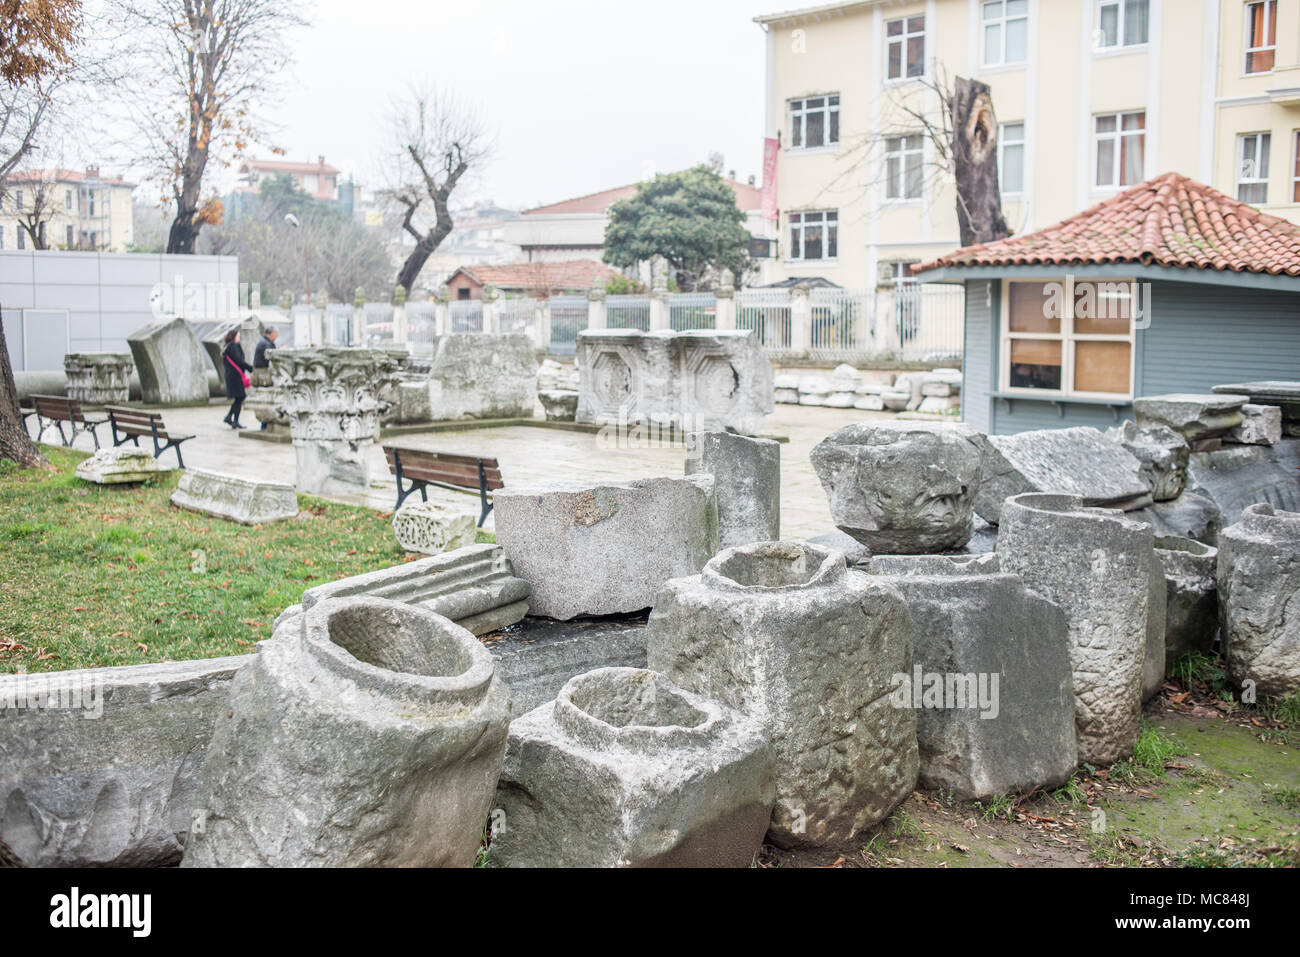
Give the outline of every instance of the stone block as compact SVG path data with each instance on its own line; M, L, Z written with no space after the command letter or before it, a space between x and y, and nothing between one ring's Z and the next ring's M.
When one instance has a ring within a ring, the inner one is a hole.
M898 412L907 410L912 397L910 392L894 390L881 393L881 400L886 410Z
M1210 656L1218 627L1218 602L1215 578L1218 552L1216 548L1188 538L1158 535L1155 540L1156 555L1161 564L1166 584L1166 620L1165 645L1166 667L1182 656L1194 652Z
M1180 434L1165 426L1139 428L1135 422L1128 420L1119 427L1106 431L1106 437L1120 444L1139 461L1141 476L1148 486L1155 502L1175 500L1184 490L1190 450L1188 443Z
M866 394L858 397L853 404L854 408L865 411L883 411L885 407L883 397L878 394Z
M1233 516L1239 516L1243 509L1253 504L1267 503L1284 510L1300 512L1300 439L1285 438L1273 445L1227 445L1218 450L1191 453L1189 462L1187 490L1211 499L1230 523Z
M756 718L773 741L777 762L777 799L768 838L781 847L838 845L885 817L915 786L918 770L915 710L894 707L890 700L892 677L912 670L912 626L903 597L895 587L848 568L842 553L803 543L779 542L747 545L720 552L699 575L667 582L657 598L647 627L648 666L681 686Z
M950 414L961 408L961 399L955 395L945 397L931 396L925 396L916 411L925 414Z
M102 485L139 483L173 471L171 467L164 466L147 450L133 446L99 449L90 457L78 463L75 470L76 478Z
M575 421L579 394L577 390L546 390L538 392L538 398L543 407L546 420L551 421L563 421L570 422Z
M1133 409L1139 427L1166 426L1177 432L1190 442L1194 442L1223 436L1242 422L1241 407L1248 401L1242 396L1219 394L1192 394L1188 393L1141 397L1134 400Z
M780 444L773 440L754 438L726 432L698 432L688 434L685 474L710 473L714 476L718 523L719 547L724 548L760 541L772 541L780 538Z
M532 341L526 334L485 335L469 333L455 333L437 337L426 383L429 397L428 414L433 421L461 419L531 418L534 412L538 366Z
M499 866L540 867L748 867L761 845L775 796L774 756L758 722L730 708L673 686L663 675L637 668L602 668L570 679L555 700L513 721L494 810L490 861Z
M157 320L129 334L127 340L141 384L144 404L154 405L206 403L209 397L208 371L210 363L189 325L183 318Z
M130 380L135 367L129 354L97 353L72 353L64 356L64 368L67 379L67 397L83 404L95 405L120 404L129 402Z
M800 395L797 389L778 388L774 390L774 402L781 404L799 404L800 400Z
M846 426L831 434L812 450L811 460L830 502L831 515L837 527L870 547L874 553L924 553L959 548L971 538L973 510L982 469L983 437L966 425L912 421L871 421Z
M295 518L298 514L297 494L291 484L256 480L203 469L190 468L183 473L176 492L170 497L172 504L185 509L215 516L246 525L259 525Z
M437 502L407 501L394 513L393 526L398 544L407 552L435 555L473 545L476 538L478 511L474 508Z
M1151 524L1159 536L1189 538L1213 546L1223 525L1223 515L1214 501L1203 495L1185 491L1176 499L1166 502L1157 502L1150 506L1129 512L1129 517Z
M238 673L231 688L227 711L219 716L203 766L183 866L473 866L501 768L510 710L508 694L485 647L466 630L424 609L372 597L322 600L302 615L300 633L291 639L262 642L253 661Z
M1293 437L1300 437L1300 381L1257 381L1251 382L1217 385L1212 388L1213 393L1245 396L1251 404L1277 406L1282 410L1283 424L1283 435Z
M1224 437L1224 441L1235 444L1272 446L1282 440L1283 432L1283 423L1282 410L1279 406L1247 404L1241 407L1242 423L1229 431Z

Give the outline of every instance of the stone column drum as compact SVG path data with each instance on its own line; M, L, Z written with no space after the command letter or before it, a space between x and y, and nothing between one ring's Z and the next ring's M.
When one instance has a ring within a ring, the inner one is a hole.
M771 541L732 548L715 555L700 575L669 581L658 594L647 628L648 666L680 686L755 717L773 741L777 763L777 797L768 838L783 847L836 845L882 819L913 790L918 772L915 710L895 707L890 698L893 676L912 669L911 622L903 596L890 584L849 569L842 553L805 543Z
M492 821L491 862L504 866L558 867L668 866L743 867L750 865L766 831L775 795L774 760L769 742L753 718L672 685L664 676L636 668L600 668L569 679L556 699L513 721Z
M218 720L200 777L193 821L183 861L184 866L472 866L504 758L510 703L489 651L466 630L432 612L379 598L349 598L324 600L303 613L301 630L289 637L261 643L256 658L238 673L231 689L228 710Z
M1002 569L1019 574L1027 586L1060 606L1067 617L1076 707L1075 721L1080 762L1105 765L1129 756L1138 735L1152 606L1164 607L1163 578L1159 590L1153 593L1156 563L1152 526L1126 518L1118 510L1083 507L1078 496L1028 492L1005 500L996 550ZM1161 652L1163 657L1163 618L1160 614Z
M1165 653L1167 666L1183 655L1194 652L1210 655L1218 628L1218 599L1215 579L1218 549L1189 538L1159 535L1155 540L1156 555L1162 566L1166 584L1166 624Z
M276 350L270 353L273 382L281 393L281 410L288 418L297 461L297 488L300 492L321 494L364 493L369 489L369 452L378 435L379 417L390 405L380 397L396 383L397 363L390 354L381 350L318 348Z
M1239 522L1220 532L1217 574L1221 636L1229 676L1238 684L1250 680L1258 694L1282 697L1300 690L1300 512L1283 511L1265 503L1246 507Z
M715 477L720 548L726 548L755 542L772 541L780 539L780 443L769 439L753 438L728 432L695 432L687 434L685 474L712 473Z
M135 367L130 354L96 353L65 354L64 360L68 398L87 404L99 405L126 403L129 399L130 377Z

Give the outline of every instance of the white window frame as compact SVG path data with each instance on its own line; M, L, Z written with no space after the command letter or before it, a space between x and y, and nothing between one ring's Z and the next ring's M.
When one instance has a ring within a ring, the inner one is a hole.
M1293 144L1292 170L1293 176L1292 180L1291 203L1300 203L1300 130L1294 130L1292 134Z
M1236 158L1237 162L1236 197L1240 202L1248 202L1252 205L1262 206L1268 203L1268 186L1271 148L1271 131L1257 131L1238 134ZM1241 198L1242 187L1262 185L1264 189L1264 198L1257 202L1252 202ZM1248 171L1245 156L1245 149L1247 141L1254 141L1256 157L1261 160L1256 169Z
M798 221L800 237L797 250L795 242L791 239L786 261L795 262L834 263L838 258L838 210L824 209L820 210L793 210L788 213L787 236L792 235L795 225L795 217L799 217ZM803 254L805 233L808 229L819 227L821 231L821 248L824 255L815 259L805 258ZM833 222L836 228L836 256L829 255L829 227ZM805 223L804 217L811 214L823 216L821 222Z
M1022 196L1024 191L1025 159L1025 121L999 123L997 149L997 156L999 189L1003 196ZM1021 150L1021 185L1019 189L1009 191L1005 188L1004 179L1005 162L1004 158L1006 145L1019 146ZM1014 126L1019 126L1021 130L1021 139L1008 141L1005 135L1006 128Z
M812 94L798 98L793 98L787 102L788 128L790 140L786 150L794 152L815 152L821 150L837 149L840 141L840 93L828 93L826 94ZM807 117L812 113L823 113L823 129L825 141L817 146L809 146L807 142ZM809 109L806 105L808 101L821 98L824 102L821 107ZM799 125L799 145L794 144L794 132L796 121ZM835 116L834 139L831 138L832 129L831 120L832 112Z
M924 79L929 76L928 63L928 53L929 49L925 13L889 19L884 25L886 49L884 54L885 82L895 84ZM921 73L909 74L907 57L908 41L920 37L922 42L921 65ZM895 44L900 45L900 64L901 74L896 77L889 76L890 60L890 48ZM889 36L889 26L894 23L902 23L902 33L897 36ZM908 31L908 21L921 18L922 23L920 31Z
M1093 174L1092 185L1094 191L1123 190L1141 183L1145 178L1146 163L1145 138L1147 132L1146 111L1142 109L1112 113L1094 114L1093 121L1092 156ZM1131 183L1123 183L1123 137L1142 138L1142 169L1139 173L1139 179ZM1100 167L1098 161L1099 146L1102 140L1113 140L1114 144L1112 155L1112 182L1108 184L1099 183ZM1141 130L1124 131L1123 126L1124 118L1141 114L1143 118L1143 126ZM1115 131L1106 133L1102 133L1097 130L1098 120L1110 117L1115 120Z
M1026 9L1024 14L1010 15L1007 10L1008 0L983 0L980 6L980 21L978 27L980 33L982 50L981 65L985 68L994 68L1021 65L1027 62L1029 38L1028 22L1029 18L1028 4L1026 0ZM1021 20L1025 21L1026 45L1025 54L1020 59L1012 60L1008 59L1006 50L1007 36L1007 28L1010 23ZM998 28L999 42L998 59L991 60L987 40L987 29L995 24ZM995 3L1001 5L1001 13L996 17L991 19L985 16L985 11Z
M1147 7L1146 40L1126 44L1125 37L1128 20L1128 0L1097 0L1094 25L1096 44L1096 49L1103 52L1131 52L1150 44L1150 3ZM1116 43L1106 45L1101 25L1103 10L1108 7L1115 7L1117 12Z
M65 193L64 202L65 210L70 211L73 209L73 194L71 189L65 189Z
M885 149L883 159L884 201L889 204L922 203L925 193L925 149L924 135L916 132L888 134L884 137ZM907 172L907 158L911 155L918 155L920 159L919 191L916 196L906 196ZM889 174L889 165L891 157L898 157L898 178L896 182ZM898 140L902 146L896 152L889 149L890 140ZM906 141L911 138L916 138L919 142L918 146L909 149ZM891 195L890 191L896 187L898 191L897 195Z
M1045 279L1040 282L1058 281L1063 285L1064 314L1060 319L1060 333L1013 333L1010 329L1010 286L1016 281L1037 283L1041 280L1001 280L999 393L1050 400L1076 398L1101 399L1120 401L1132 400L1134 396L1136 368L1136 340L1134 318L1136 298L1139 291L1134 277L1088 278L1082 281L1068 275L1057 279ZM1074 329L1076 285L1078 281L1100 284L1129 284L1131 293L1128 334L1075 334ZM1107 342L1128 342L1130 360L1127 393L1105 393L1081 391L1074 388L1076 344L1080 342ZM1062 387L1058 390L1010 387L1011 342L1017 339L1061 341Z
M1244 4L1243 11L1243 42L1244 48L1242 64L1244 76L1262 76L1272 73L1276 66L1277 51L1276 38L1276 0L1253 0ZM1258 47L1249 46L1250 38L1251 8L1262 4L1264 8L1264 27L1265 44ZM1251 71L1247 68L1251 55L1271 51L1273 55L1273 66L1266 70ZM1267 43L1271 25L1274 43Z

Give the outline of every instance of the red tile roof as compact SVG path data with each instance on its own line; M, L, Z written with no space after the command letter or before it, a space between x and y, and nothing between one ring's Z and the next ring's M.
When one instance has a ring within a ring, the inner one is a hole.
M591 260L565 261L520 263L500 265L477 265L458 269L448 280L458 274L464 274L481 285L489 284L504 289L524 288L553 290L558 289L586 290L598 279L605 283L618 272L605 264Z
M603 213L616 201L632 197L636 192L639 184L631 184L546 205L524 211L523 215L542 214ZM744 211L759 209L761 205L761 188L723 178L734 190L738 208Z
M91 170L83 172L65 169L37 170L37 169L13 171L5 178L11 182L34 183L60 183L90 181L100 182L106 185L135 187L136 184L129 182L118 176L102 176Z
M308 174L313 173L338 174L339 170L321 159L317 162L303 162L284 160L250 159L245 162L241 168L243 171L254 170L274 172L284 172Z
M1121 193L1056 224L1033 233L962 248L912 269L913 274L941 267L1045 265L1063 266L1126 263L1193 269L1300 276L1300 226L1268 214L1180 174L1166 173Z

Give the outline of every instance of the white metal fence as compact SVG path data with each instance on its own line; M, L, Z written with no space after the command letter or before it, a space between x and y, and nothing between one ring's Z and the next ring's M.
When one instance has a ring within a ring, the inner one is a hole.
M679 331L697 329L714 329L716 324L716 297L710 292L675 293L668 297L669 325L672 330Z
M751 289L739 291L735 294L736 314L736 325L738 329L749 329L755 331L760 344L770 352L778 353L789 352L792 348L792 302L789 290L781 289Z
M637 329L641 331L648 331L650 326L650 298L644 295L612 295L605 298L606 320L606 327L610 329Z
M961 357L964 343L964 287L941 284L901 283L877 296L876 309L877 322L884 324L884 336L877 337L890 350L905 360L924 361L939 361Z
M503 334L518 333L530 333L534 327L536 311L536 300L532 298L501 299L498 304L498 317L500 330Z

